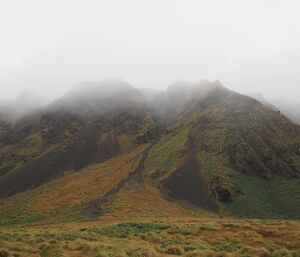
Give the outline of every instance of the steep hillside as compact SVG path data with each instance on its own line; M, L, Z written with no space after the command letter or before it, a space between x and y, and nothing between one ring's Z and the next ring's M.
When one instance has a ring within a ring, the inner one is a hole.
M134 149L138 145L144 143L150 140L156 129L155 124L149 116L142 112L136 113L134 110L126 109L107 113L95 121L91 121L84 125L79 131L48 151L33 159L21 166L0 177L0 196L5 197L35 187L39 186L53 179L63 176L66 171L74 171L79 170L89 165L102 162L108 159Z
M136 167L140 161L141 155L147 145L141 145L132 151L98 164L88 166L75 173L70 169L66 170L65 175L57 178L41 186L13 196L2 201L0 205L0 211L1 215L0 224L9 224L45 222L66 221L71 220L86 219L92 214L90 211L90 203L97 200L99 197L103 196L129 175Z
M300 218L300 212L299 208L300 198L300 128L278 112L266 107L256 100L231 91L217 83L213 85L191 102L183 114L179 116L175 123L167 129L167 133L157 145L152 149L146 162L146 173L151 183L158 184L162 191L176 199L183 200L214 210L218 207L233 214L242 216Z
M114 125L109 116L110 114L116 123L119 119L116 115L120 115L120 121L126 119L128 119L124 125L131 122L130 120L134 115L134 111L140 119L151 120L144 106L144 99L140 92L124 82L117 80L108 80L97 82L83 83L75 87L68 92L61 98L48 106L38 110L13 122L9 122L4 119L0 125L0 176L16 168L21 166L29 161L46 153L56 147L61 147L62 143L71 138L81 129L92 123L106 123L105 127ZM132 129L131 134L138 132L133 128L123 128L128 130ZM146 124L145 129L148 129Z
M0 150L1 154L0 161L0 198L6 197L41 185L51 180L63 176L66 171L77 171L89 165L102 162L117 155L128 152L137 146L147 142L156 136L156 125L143 104L143 99L138 91L122 81L104 81L97 83L92 83L81 85L73 89L62 98L44 109L23 118L14 123L1 124Z
M83 126L83 122L78 116L64 112L49 112L47 113L41 113L24 117L15 123L7 123L2 128L0 140L0 150L1 154L0 161L0 176L18 167L39 156L65 141L77 132Z

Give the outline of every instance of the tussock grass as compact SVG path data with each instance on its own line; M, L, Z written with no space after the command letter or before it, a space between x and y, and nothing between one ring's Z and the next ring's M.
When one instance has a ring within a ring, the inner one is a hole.
M8 254L8 257L15 256L58 257L68 256L85 257L160 257L173 256L196 257L208 256L215 257L246 257L250 256L263 257L300 257L300 222L270 221L266 222L262 220L235 220L212 218L208 218L204 221L186 217L180 221L168 222L157 219L155 222L133 222L110 224L85 223L81 225L71 223L67 225L53 225L49 227L38 226L28 227L0 228L0 246L4 254Z

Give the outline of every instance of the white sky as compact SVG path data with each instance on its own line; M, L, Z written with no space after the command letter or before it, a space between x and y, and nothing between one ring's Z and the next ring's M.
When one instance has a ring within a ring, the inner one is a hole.
M165 87L177 80L197 81L202 79L219 80L228 87L243 93L262 92L267 97L279 97L295 101L300 97L300 0L146 0L0 0L0 98L13 97L22 90L33 90L47 97L56 97L73 85L86 80L96 80L110 78L122 78L136 87Z

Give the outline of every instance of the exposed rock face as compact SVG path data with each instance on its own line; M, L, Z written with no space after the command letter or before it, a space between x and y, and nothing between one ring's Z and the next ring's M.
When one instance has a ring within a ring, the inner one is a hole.
M192 159L188 159L184 164L175 171L166 179L162 183L161 185L163 193L165 191L167 195L173 198L197 205L209 210L214 211L218 211L219 207L217 203L211 195L210 190L202 174L197 170L197 166L196 161Z

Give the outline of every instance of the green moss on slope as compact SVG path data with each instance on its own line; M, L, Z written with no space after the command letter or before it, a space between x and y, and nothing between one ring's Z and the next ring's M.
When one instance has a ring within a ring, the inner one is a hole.
M148 157L145 163L145 176L156 182L160 182L167 174L175 169L181 160L180 155L180 151L184 150L184 144L186 143L189 130L190 129L186 128L181 130L176 134L173 133L163 136L159 143L153 147L153 149L149 152Z
M197 158L200 170L206 177L209 183L211 194L216 198L225 204L224 211L225 213L240 217L259 218L292 219L300 219L300 180L296 178L291 179L274 176L271 180L266 180L256 176L246 175L231 169L230 164L223 155L210 153L204 151L197 154ZM229 199L222 199L226 197Z
M243 193L240 197L233 202L227 204L225 208L225 212L241 217L287 219L300 219L300 179L288 179L277 177L271 180L265 180L258 177L244 175L235 171L231 171L230 174L235 182Z

